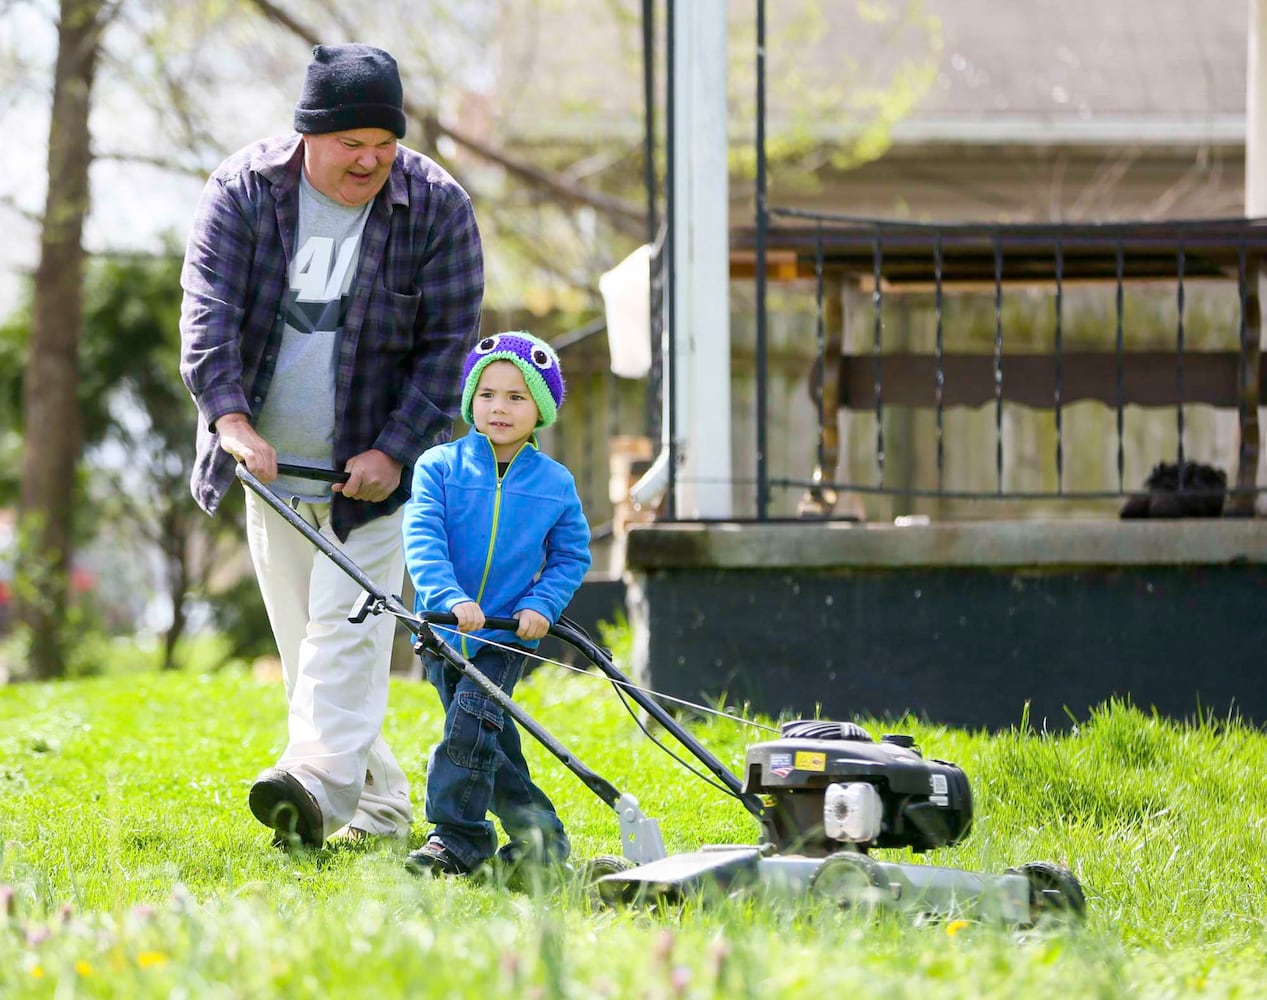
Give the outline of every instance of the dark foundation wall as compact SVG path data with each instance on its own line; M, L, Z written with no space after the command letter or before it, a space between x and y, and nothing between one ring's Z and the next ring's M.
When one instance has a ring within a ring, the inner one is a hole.
M1260 724L1267 721L1267 568L1263 530L1257 522L1138 523L1076 522L946 525L907 528L810 525L745 526L669 525L638 528L629 538L630 610L640 656L634 670L652 688L685 699L749 704L758 712L848 718L859 715L895 716L907 711L949 725L998 729L1020 724L1028 702L1031 725L1061 730L1110 697L1121 697L1175 718L1234 710Z

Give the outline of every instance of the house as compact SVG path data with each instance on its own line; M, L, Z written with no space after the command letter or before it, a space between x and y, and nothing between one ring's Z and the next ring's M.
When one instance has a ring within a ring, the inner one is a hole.
M775 208L902 220L1025 223L1237 217L1243 213L1248 0L1206 5L1078 1L1016 4L1001 0L815 4L784 0L767 4L769 204ZM628 2L613 9L567 1L509 17L486 125L506 146L574 165L576 177L631 193L642 161L641 4ZM814 467L817 413L806 383L816 361L814 291L804 283L771 289L768 380L772 478L803 481ZM754 53L755 3L729 4L732 232L753 224ZM753 290L746 274L731 285L735 510L753 510L754 399ZM603 386L601 337L577 355L594 424L615 435L636 437L655 421L639 413L643 387ZM1236 320L1235 290L1189 282L1184 291L1189 346L1225 348ZM1151 465L1176 451L1175 421L1132 411L1127 423L1125 488L1141 484ZM1174 282L1128 295L1127 347L1148 348L1174 340ZM930 414L893 412L888 470L919 487L935 432ZM1227 468L1235 465L1236 431L1231 416L1194 408L1183 422L1188 453ZM931 350L931 295L891 299L884 321L886 344ZM1069 288L1064 301L1077 338L1110 341L1111 291ZM1029 291L1008 299L1014 344L1029 351L1051 338L1048 300ZM841 481L871 477L875 429L863 414L842 428ZM583 209L595 233L587 264L596 275L620 261L639 237ZM863 513L873 519L913 513L939 518L980 515L979 507L941 500L900 501L867 497ZM594 431L585 444L568 442L568 455L584 467L589 508L607 507L608 469L594 466ZM957 298L945 308L962 316L946 333L950 344L985 349L994 331L964 318L981 304ZM1049 430L1011 413L1004 430L1017 454L1048 447ZM663 11L658 11L657 127L663 152ZM1073 412L1071 437L1103 438L1103 420ZM847 325L870 335L869 300L846 302ZM956 483L985 476L961 447L953 460ZM799 490L790 487L773 498L775 515L795 516ZM1115 457L1108 451L1087 462L1086 477L1105 479ZM1061 507L1061 513L1113 514L1115 500ZM970 414L953 414L951 438L974 421ZM1028 509L1041 517L1059 512L1039 504Z
M755 710L894 716L909 711L953 724L1062 726L1108 696L1129 697L1173 715L1230 711L1267 719L1267 689L1255 667L1264 636L1255 611L1267 546L1257 519L1119 525L1115 506L1156 461L1186 447L1188 458L1228 465L1238 452L1236 407L1185 406L1183 357L1188 350L1252 351L1254 396L1241 406L1257 424L1256 259L1211 270L1196 252L1186 274L1184 238L1198 226L1163 237L1174 271L1152 269L1150 286L1120 279L1084 288L1063 275L1060 231L1042 230L1055 259L1030 287L948 285L930 259L924 288L898 295L877 261L875 279L828 292L814 278L815 253L800 256L770 285L764 356L755 351L752 256L739 259L730 290L735 509L762 510L753 478L799 486L819 460L828 424L840 439L823 478L856 485L879 466L880 487L861 499L867 524L797 521L798 490L785 488L758 523L656 523L631 529L627 563L640 679L675 697L746 702ZM807 230L836 224L828 215L930 222L1091 224L1121 220L1204 220L1244 214L1248 2L1186 4L929 0L920 3L767 3L769 201L775 250L792 209ZM1178 406L1131 407L1116 432L1102 402L1068 407L1030 413L1003 398L995 411L900 406L820 420L808 376L835 363L823 346L823 317L837 310L843 333L830 352L987 353L1002 329L1003 350L1058 357L1072 347L1109 351L1159 349L1176 362ZM521 141L615 170L635 153L634 85L629 56L636 17L621 26L599 25L531 51L540 102L521 85L515 99L535 115ZM753 4L731 4L732 233L745 254L753 220ZM963 484L990 480L998 453L1009 456L1008 474L1046 481L1053 439L1057 488L1051 496L1003 508L960 496ZM569 66L598 50L609 56L570 115L552 101ZM766 454L759 454L753 371L764 364ZM538 40L561 39L566 3L536 24ZM1070 504L1065 489L1087 497L1115 469L1117 493ZM611 266L625 250L611 240Z

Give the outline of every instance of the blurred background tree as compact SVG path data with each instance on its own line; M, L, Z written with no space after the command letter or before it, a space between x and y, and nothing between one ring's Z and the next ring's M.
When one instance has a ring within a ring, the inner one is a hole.
M82 318L83 227L89 208L89 171L92 155L89 127L93 88L103 32L117 7L98 0L61 0L48 143L45 206L41 222L39 259L34 279L32 318L22 402L25 432L16 535L18 556L13 591L17 617L25 631L30 673L37 678L51 678L63 672L70 570L72 558L72 483L80 454L80 416L77 405L78 355Z
M194 432L194 418L188 394L171 361L179 352L180 256L174 253L155 257L103 258L95 262L90 281L87 326L94 332L84 359L81 398L86 426L94 431L88 463L91 468L88 509L98 513L98 527L107 527L134 550L154 552L158 560L154 597L168 623L162 630L160 665L166 670L177 666L177 648L186 631L192 604L207 596L218 571L225 587L234 581L234 554L240 550L241 493L233 490L220 517L208 518L195 503L189 489L189 444Z
M84 284L84 321L93 336L86 338L79 359L77 410L82 422L85 459L70 491L71 535L76 551L95 539L109 541L83 563L93 588L74 599L94 605L89 620L131 630L137 617L158 615L164 621L158 662L165 670L178 665L177 652L191 613L215 585L232 589L241 570L240 493L231 493L224 516L210 519L196 506L188 488L190 442L194 426L194 412L173 360L179 349L180 255L101 255L89 261ZM13 411L25 375L21 360L30 335L29 318L20 312L0 330L0 412ZM0 495L16 496L16 482L0 478Z

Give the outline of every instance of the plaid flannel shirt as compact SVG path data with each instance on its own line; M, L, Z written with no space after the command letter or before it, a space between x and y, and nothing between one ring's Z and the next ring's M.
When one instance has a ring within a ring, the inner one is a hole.
M396 509L408 499L414 461L427 447L447 440L460 403L462 364L478 333L484 279L481 241L470 200L453 178L429 158L399 145L392 169L367 218L336 361L334 466L341 469L352 456L375 447L405 465L400 485L390 498L377 504L333 495L332 524L340 540L353 528ZM234 411L254 416L267 395L283 330L282 306L297 229L302 152L298 133L254 143L227 159L208 179L195 214L182 272L181 374L199 410L195 464L191 478L192 494L203 509L213 514L234 480L234 459L220 448L214 422Z

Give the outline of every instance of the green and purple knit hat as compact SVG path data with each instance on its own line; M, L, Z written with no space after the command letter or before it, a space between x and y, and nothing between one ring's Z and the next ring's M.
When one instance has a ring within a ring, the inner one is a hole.
M468 355L463 370L464 389L461 404L461 415L468 424L473 426L472 403L483 370L490 362L501 360L510 361L521 370L526 385L539 411L538 427L547 427L554 422L565 395L565 388L558 356L550 345L525 331L512 331L489 336L482 339Z

